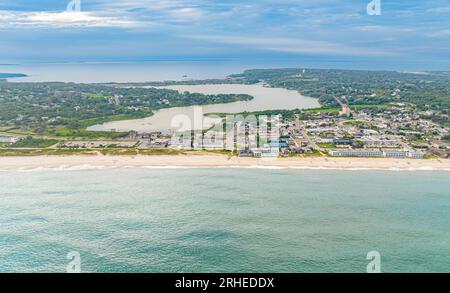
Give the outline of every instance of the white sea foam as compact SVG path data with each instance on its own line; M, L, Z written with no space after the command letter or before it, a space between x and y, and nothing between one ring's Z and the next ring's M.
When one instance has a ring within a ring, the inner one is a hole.
M302 170L328 170L351 171L450 171L450 168L436 169L430 166L426 166L414 168L411 167L407 168L399 168L395 167L385 168L358 167L334 167L312 166L283 166L255 165L247 166L234 165L230 166L217 166L213 168L219 168L252 169L266 169L281 170L285 169ZM200 167L203 168L210 168L208 167Z
M227 168L246 169L270 169L277 170L286 169L286 167L280 166L259 165L241 166L237 165L233 165L231 166L217 166L214 168Z
M164 166L143 166L139 168L146 169L200 169L204 167L187 166L179 166L171 165L168 165Z
M82 164L84 165L78 165L72 166L62 165L58 167L47 167L25 168L20 168L14 171L26 173L31 172L54 171L74 171L95 170L114 169L118 167L112 166L92 165L86 164Z
M290 167L285 167L289 169L306 170L334 170L353 171L361 171L380 170L384 170L382 169L371 168L365 167L367 168L361 167L322 167L304 166L288 166Z
M92 165L88 164L84 164L80 165L71 165L73 166L62 165L58 167L47 167L25 168L24 167L10 170L8 169L0 169L0 172L9 172L11 171L24 172L61 171L73 171L96 170L127 169L185 169L251 169L274 170L328 170L351 171L383 171L402 172L409 171L407 172L422 171L450 171L450 168L435 168L431 166L411 167L406 168L392 167L387 168L355 167L336 167L314 166L286 166L264 165L228 165L206 166L186 166L168 165L154 166L150 165L144 166L135 166L131 165L119 166Z

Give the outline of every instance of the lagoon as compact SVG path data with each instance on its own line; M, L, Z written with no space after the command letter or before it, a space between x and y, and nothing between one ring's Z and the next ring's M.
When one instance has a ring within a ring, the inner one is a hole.
M90 127L87 129L93 131L128 131L133 130L141 132L164 131L168 130L179 131L183 131L187 130L185 125L181 126L175 122L188 118L192 123L190 128L197 129L206 129L221 120L216 117L204 117L202 125L194 123L194 117L198 112L199 115L211 113L227 113L234 114L244 112L249 112L269 110L281 110L315 108L320 107L318 100L313 98L307 97L302 95L296 91L279 88L271 88L261 84L250 85L234 84L207 84L205 85L186 85L166 86L161 88L176 90L182 92L186 91L191 92L207 94L248 94L255 98L250 101L243 101L225 104L220 104L200 106L177 107L159 110L153 116L142 119L116 121Z

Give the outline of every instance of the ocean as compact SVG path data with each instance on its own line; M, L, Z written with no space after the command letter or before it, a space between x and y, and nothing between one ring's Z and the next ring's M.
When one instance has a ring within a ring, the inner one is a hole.
M116 62L26 62L18 64L0 64L0 72L15 73L23 73L28 77L12 78L8 80L16 82L49 82L53 81L85 83L126 82L141 82L171 80L179 80L223 78L231 74L240 73L248 69L295 68L348 69L373 70L408 70L412 71L425 70L447 70L449 66L441 62L436 64L427 61L422 64L417 60L410 62L396 58L385 62L374 62L373 58L356 61L354 57L346 57L340 56L333 59L324 59L320 57L306 57L290 59L253 59L249 58L206 60L147 60Z
M174 80L182 80L224 78L231 74L240 73L247 69L259 68L302 67L304 63L298 62L246 62L241 60L235 61L184 61L179 61L115 62L85 62L63 63L29 63L6 65L0 65L0 72L17 73L22 73L27 75L26 77L14 78L8 79L12 82L50 82L54 81L65 82L88 83L123 82L140 82Z
M133 168L111 169L81 168L69 170L38 169L30 171L0 171L0 272L65 272L69 261L66 257L69 252L79 253L82 272L366 272L368 251L380 252L382 272L450 272L450 171L370 171L227 168Z

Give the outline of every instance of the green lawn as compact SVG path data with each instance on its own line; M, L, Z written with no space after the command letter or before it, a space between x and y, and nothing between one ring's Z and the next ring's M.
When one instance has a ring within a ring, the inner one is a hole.
M331 149L335 148L337 147L333 144L329 143L317 143L317 147L318 146L322 148L324 148Z

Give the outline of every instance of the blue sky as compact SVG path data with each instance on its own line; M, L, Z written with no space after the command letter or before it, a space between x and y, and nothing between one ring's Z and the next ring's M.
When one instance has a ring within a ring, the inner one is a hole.
M233 60L283 60L309 58L318 58L326 64L327 60L354 60L355 64L359 62L383 62L411 68L450 69L450 1L381 0L382 12L381 16L369 16L365 9L370 0L253 0L230 0L226 1L204 0L81 0L81 12L64 12L70 0L0 0L0 63L13 62L116 61L138 60L181 60L185 59L202 60L228 59Z

